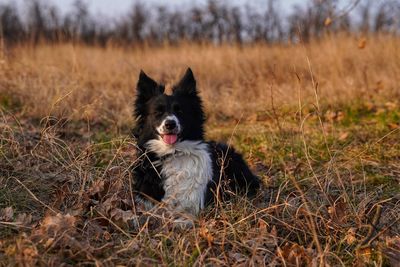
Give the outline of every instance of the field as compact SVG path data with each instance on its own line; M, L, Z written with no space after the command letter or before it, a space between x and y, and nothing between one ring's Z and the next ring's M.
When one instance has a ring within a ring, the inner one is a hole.
M262 44L236 45L187 44L125 49L110 46L102 48L68 44L3 47L0 64L0 266L27 266L92 265L101 266L158 264L172 266L210 265L331 266L399 266L400 256L400 38L382 35L359 37L328 35L322 39L305 44L271 45ZM196 219L194 228L181 228L171 223L172 216L158 211L138 214L133 201L132 178L129 170L135 160L135 141L129 134L134 122L131 115L136 83L140 69L170 88L189 66L196 76L207 114L207 138L227 142L242 152L252 169L263 179L264 187L256 199L246 200L238 196L231 202L209 207Z

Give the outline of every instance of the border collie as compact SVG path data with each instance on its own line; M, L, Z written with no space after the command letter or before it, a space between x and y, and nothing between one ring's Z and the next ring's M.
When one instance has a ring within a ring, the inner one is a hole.
M195 216L202 209L218 197L224 197L229 192L242 192L253 196L260 185L259 178L252 173L240 154L224 144L205 141L204 136L204 128L205 117L202 106L202 102L197 92L195 79L190 67L179 82L173 87L172 95L165 94L163 85L156 82L141 71L137 85L137 94L134 106L134 115L136 119L136 123L133 134L137 141L139 159L133 168L134 182L134 189L138 195L138 200L143 203L148 204L162 201L175 211L189 213Z

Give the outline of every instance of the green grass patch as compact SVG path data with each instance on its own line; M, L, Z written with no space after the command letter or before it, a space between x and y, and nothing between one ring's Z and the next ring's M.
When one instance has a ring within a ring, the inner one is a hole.
M0 108L11 111L15 111L14 112L22 108L22 106L21 102L7 94L1 94L0 92Z

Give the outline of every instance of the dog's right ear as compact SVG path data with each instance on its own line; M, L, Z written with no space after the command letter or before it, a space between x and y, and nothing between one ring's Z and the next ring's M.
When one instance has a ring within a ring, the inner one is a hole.
M142 101L147 102L151 97L164 93L164 86L157 84L155 81L145 74L143 70L140 71L138 82L137 85L138 98Z
M152 79L148 76L141 70L139 77L137 85L137 92L136 99L134 105L134 116L136 119L136 125L134 131L135 136L139 135L143 127L144 117L146 114L146 103L153 97L164 93L164 86L158 84Z

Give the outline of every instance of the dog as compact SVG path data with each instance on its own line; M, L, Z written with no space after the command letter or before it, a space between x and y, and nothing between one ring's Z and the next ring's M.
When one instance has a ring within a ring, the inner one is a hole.
M181 80L172 89L172 95L164 94L165 86L158 83L141 71L138 79L136 99L134 103L134 115L136 123L132 133L137 141L138 159L133 167L134 189L137 194L137 201L145 203L148 208L152 207L154 203L161 202L166 203L172 210L196 215L209 204L214 202L216 198L225 199L229 192L245 193L249 196L255 195L260 186L260 179L253 174L240 154L225 144L205 140L204 135L205 116L201 100L196 87L196 81L192 71L189 67ZM219 99L215 104L223 104Z

